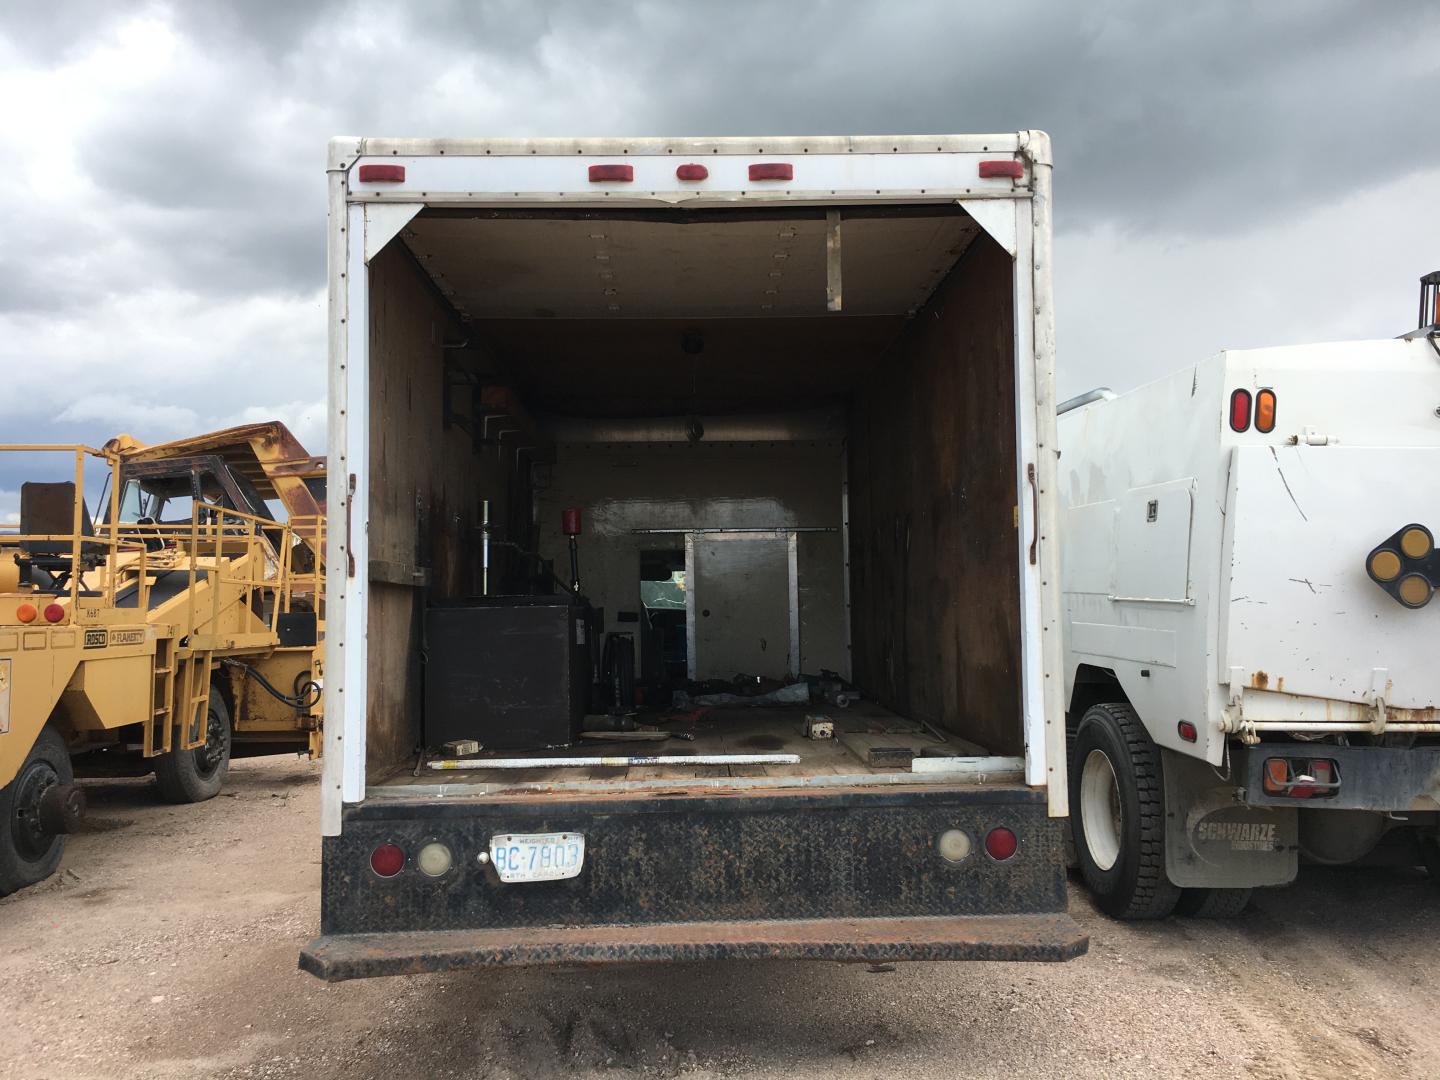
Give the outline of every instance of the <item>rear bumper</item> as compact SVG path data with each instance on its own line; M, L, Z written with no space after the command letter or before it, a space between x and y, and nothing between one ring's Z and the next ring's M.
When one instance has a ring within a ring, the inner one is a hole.
M1060 820L1047 818L1044 791L1014 785L843 789L757 794L575 795L375 801L346 809L340 835L324 839L320 938L305 950L301 966L326 979L479 965L715 958L938 959L1065 960L1084 950L1086 940L1068 916ZM586 856L579 876L546 882L503 883L487 858L491 836L510 833L582 833ZM451 871L429 878L413 864L421 845L439 841L454 854ZM380 843L398 845L408 856L400 874L382 879L370 870L370 854ZM995 861L982 848L986 833L999 825L1011 829L1020 841L1013 857ZM939 837L954 829L968 834L973 846L968 856L955 863L940 856Z
M312 941L301 953L300 968L328 981L453 970L481 966L725 960L796 959L867 962L929 960L1066 961L1086 953L1089 938L1067 914L1040 915L935 917L695 923L327 935Z
M1243 748L1240 774L1245 777L1244 801L1247 805L1326 810L1362 810L1382 812L1412 812L1440 810L1440 747L1345 747L1324 743L1265 743ZM1269 795L1264 788L1264 761L1274 756L1300 760L1325 759L1335 762L1341 785L1330 797L1299 800L1285 796Z

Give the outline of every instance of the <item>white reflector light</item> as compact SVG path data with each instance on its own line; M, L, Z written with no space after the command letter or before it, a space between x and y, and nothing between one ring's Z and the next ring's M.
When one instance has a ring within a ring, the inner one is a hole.
M957 829L951 829L941 834L938 843L938 849L941 856L951 863L958 863L968 857L972 849L972 842L969 836L964 831Z
M421 848L417 857L416 864L422 872L431 877L437 877L442 876L449 871L452 865L452 855L450 849L441 842L431 842Z

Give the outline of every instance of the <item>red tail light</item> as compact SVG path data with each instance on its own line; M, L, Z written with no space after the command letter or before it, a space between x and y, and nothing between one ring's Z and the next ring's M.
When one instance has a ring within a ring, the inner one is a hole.
M1022 179L1024 174L1024 167L1022 161L1013 160L996 160L980 161L978 171L980 178L1003 178Z
M588 166L588 177L590 182L633 182L634 176L633 166L628 164L602 164Z
M780 180L784 181L793 180L794 173L793 164L781 162L750 164L748 171L748 176L751 181L772 180Z
M1232 430L1239 432L1243 432L1249 429L1251 423L1252 403L1252 395L1248 389L1239 388L1232 392L1230 402L1229 419Z
M56 603L50 603L43 610L43 616L46 621L50 623L58 623L65 617L65 609L60 605Z
M396 164L372 164L370 165L361 165L358 170L358 179L362 182L404 182L406 175L405 166Z
M1263 787L1265 792L1272 796L1303 799L1332 797L1338 789L1340 781L1334 761L1327 759L1290 759L1277 757L1265 759L1263 770Z
M1266 388L1258 391L1255 398L1255 416L1254 421L1255 429L1262 433L1268 433L1274 430L1276 419L1276 411L1277 401L1275 392L1271 389Z
M1333 789L1329 786L1335 779L1332 764L1328 759L1317 759L1309 762L1308 774L1316 784L1297 784L1292 790L1291 794L1298 798L1325 797L1333 793Z
M990 857L998 861L1004 861L1014 856L1018 848L1018 839L1015 833L1007 827L1000 826L990 830L985 837L985 848Z
M376 875L386 879L396 876L403 869L406 860L403 850L395 844L387 843L378 846L372 851L370 859L371 868Z

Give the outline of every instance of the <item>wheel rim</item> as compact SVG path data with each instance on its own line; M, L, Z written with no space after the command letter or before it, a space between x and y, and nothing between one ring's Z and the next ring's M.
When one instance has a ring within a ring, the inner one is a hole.
M1111 870L1118 861L1123 823L1118 784L1112 763L1103 751L1096 749L1090 751L1085 760L1080 781L1080 805L1082 829L1088 854L1098 869L1105 871Z
M200 776L207 779L213 776L225 759L229 734L228 727L216 709L208 708L206 742L194 750L196 767Z
M60 838L43 828L40 817L40 804L46 792L61 780L52 765L43 760L30 763L17 778L10 825L14 846L21 857L30 862L42 861Z

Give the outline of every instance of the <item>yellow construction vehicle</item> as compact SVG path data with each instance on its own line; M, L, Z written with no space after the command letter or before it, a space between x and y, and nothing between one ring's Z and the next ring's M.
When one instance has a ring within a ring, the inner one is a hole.
M100 447L3 444L0 455L38 455L60 461L70 480L22 483L18 525L0 526L0 896L53 874L85 805L74 775L155 774L159 795L172 802L199 802L219 793L232 755L294 750L319 754L323 669L324 459L310 456L281 423L250 425L151 447L123 435ZM87 503L87 468L99 494Z

